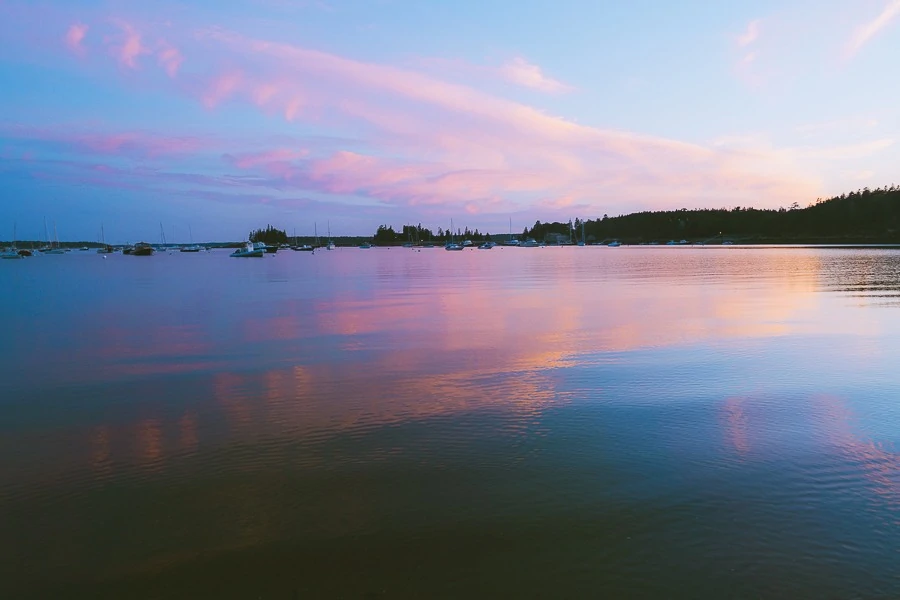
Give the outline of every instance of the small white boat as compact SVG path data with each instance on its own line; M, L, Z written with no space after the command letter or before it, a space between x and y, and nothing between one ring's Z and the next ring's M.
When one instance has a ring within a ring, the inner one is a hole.
M191 245L189 246L181 247L179 252L186 253L196 253L200 252L201 248L199 245Z
M236 250L229 255L232 257L263 257L265 254L265 248L258 248L254 247L253 243L248 242L244 247Z
M477 247L480 249L492 249L495 245L496 247L496 243L491 241L487 241Z
M361 249L368 249L372 248L372 245L367 242L365 242L359 245L360 250Z
M524 242L523 242L517 245L520 247L539 247L540 244L535 240L533 238L529 238Z
M621 243L617 241L613 241L606 245L608 245L608 247L620 247L621 245Z
M450 251L461 251L465 248L462 245L452 242L445 244L445 250Z
M0 253L0 259L22 259L25 257L21 254L14 248L9 248L4 251Z

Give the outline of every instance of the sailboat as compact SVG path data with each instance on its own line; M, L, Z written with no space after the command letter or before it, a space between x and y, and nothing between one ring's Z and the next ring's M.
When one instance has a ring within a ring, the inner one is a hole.
M0 253L0 259L22 259L25 257L21 254L20 254L16 247L16 224L14 224L14 230L12 243L11 247Z
M330 222L329 220L327 227L328 225L328 241L326 247L327 250L333 250L335 249L335 245L331 237L330 228Z
M578 243L577 245L580 246L585 246L585 224L583 220L582 221L582 234L581 239Z
M190 224L189 227L190 245L182 248L181 247L180 252L191 253L195 253L201 251L201 246L193 244L192 231Z
M509 220L509 235L508 237L505 245L512 246L517 246L519 245L519 241L517 239L513 239L513 237L511 231L511 217Z
M162 252L166 250L168 245L167 242L163 225L160 221L160 243L159 247L155 250Z
M49 239L49 234L48 237L48 247L41 252L44 254L60 255L65 254L65 250L61 249L58 237L58 233L55 221L54 222L54 227L55 247L53 241ZM45 233L46 231L46 220L45 222Z
M445 250L452 251L461 251L465 248L463 246L453 241L453 222L451 218L450 236L450 240L445 246Z
M101 248L97 249L97 254L110 254L114 252L113 248L105 242L105 236L104 231L103 224L101 224L101 232L100 241L102 245Z

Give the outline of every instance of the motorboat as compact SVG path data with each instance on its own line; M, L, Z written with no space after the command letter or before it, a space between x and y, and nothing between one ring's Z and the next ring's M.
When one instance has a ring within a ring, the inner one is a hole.
M148 243L144 242L137 242L134 246L130 254L134 256L149 256L153 254L154 250L153 246Z
M496 243L491 241L487 241L489 242L485 242L478 246L479 249L492 249L495 245L496 247Z
M181 247L179 252L186 253L196 253L200 252L201 248L201 246L197 245L191 245L189 246Z
M621 245L621 243L619 241L615 240L607 244L608 247L620 247Z
M241 248L237 249L229 255L232 257L263 257L265 253L264 248L258 248L252 242L248 242Z
M358 246L361 249L368 249L372 248L372 245L366 241Z
M315 248L313 246L304 244L305 245L293 246L289 247L294 251L298 251L313 252Z
M465 248L463 246L454 242L450 242L445 245L445 250L450 251L461 251Z
M277 245L269 245L261 241L257 241L251 245L253 245L254 249L261 250L265 253L273 254L277 253L278 247Z
M22 259L25 257L19 253L13 246L12 248L9 248L2 252L0 252L0 259Z

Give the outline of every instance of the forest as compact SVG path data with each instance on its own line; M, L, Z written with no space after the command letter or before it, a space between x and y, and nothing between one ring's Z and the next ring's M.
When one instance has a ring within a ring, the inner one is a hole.
M285 231L274 228L272 225L268 225L266 229L252 230L249 235L249 240L252 242L262 242L268 245L274 245L287 244L288 238Z
M826 199L821 198L802 208L797 204L777 209L759 209L750 207L657 211L646 211L611 217L607 215L594 219L544 223L538 221L531 227L526 227L518 238L524 240L529 238L548 243L606 243L615 240L625 243L664 243L670 240L709 243L729 241L741 243L900 243L900 187L893 186L873 189L866 188ZM449 232L440 229L435 233L420 226L404 226L399 232L387 225L380 225L373 239L376 244L387 245L432 241L439 242L449 241ZM470 239L474 242L491 239L491 235L465 229L454 232L454 240ZM494 237L505 239L507 234Z

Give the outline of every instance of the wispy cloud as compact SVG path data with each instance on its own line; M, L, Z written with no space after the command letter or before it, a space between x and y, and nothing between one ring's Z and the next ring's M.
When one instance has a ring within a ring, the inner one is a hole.
M159 48L157 55L159 64L164 68L169 77L175 77L184 59L180 51L167 42L163 41L159 43Z
M545 75L542 70L538 65L532 64L518 56L501 67L500 72L506 80L512 83L540 91L551 93L560 93L570 91L571 87Z
M760 30L760 23L762 22L759 19L749 22L745 31L735 39L739 47L745 47L756 41L759 36Z
M73 52L80 55L84 53L84 48L82 44L88 30L88 26L80 23L74 23L69 28L65 36L65 42L68 48Z
M746 84L752 87L759 86L763 79L759 75L758 70L755 66L760 53L757 42L759 38L761 29L761 19L755 19L748 23L744 32L734 37L734 47L738 55L735 65L735 72L737 77Z
M578 207L593 207L601 214L643 209L732 204L780 205L816 196L817 180L790 164L791 157L769 148L752 154L645 134L582 125L531 106L473 86L448 81L442 73L369 62L301 46L252 37L221 28L181 29L165 24L99 19L91 24L115 61L143 79L141 90L153 87L186 95L210 110L209 123L217 123L214 110L226 103L236 110L256 111L265 118L283 120L283 130L340 133L363 141L344 145L334 142L222 148L192 147L173 140L147 140L127 132L92 138L83 134L67 142L71 148L86 148L85 155L111 156L169 166L164 153L185 148L185 164L204 165L192 175L168 176L165 181L211 188L218 185L251 187L267 194L320 195L337 200L406 207L428 207L433 212L506 213L525 210L566 212ZM557 94L570 88L544 74L543 70L520 57L498 68L514 84ZM191 61L191 77L172 84L158 74L179 75L182 61ZM149 183L162 181L161 176L147 177Z
M149 49L143 45L141 34L129 23L119 20L114 20L114 24L118 27L119 31L117 35L108 38L110 45L110 50L121 65L130 69L134 69L138 67L137 60L139 56L150 53Z
M552 94L558 94L573 91L573 87L546 75L541 67L521 57L515 57L498 66L474 64L463 60L431 57L417 59L414 63L416 67L426 67L437 77L454 77L470 82L500 81L517 86Z
M794 128L795 132L805 134L834 133L839 132L856 131L870 129L878 125L878 120L874 118L858 116L859 117L850 117L800 125Z
M845 50L845 58L849 59L853 57L870 41L900 15L900 0L890 0L885 6L879 15L870 21L856 28L846 45Z

